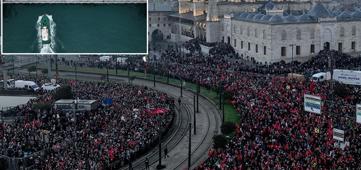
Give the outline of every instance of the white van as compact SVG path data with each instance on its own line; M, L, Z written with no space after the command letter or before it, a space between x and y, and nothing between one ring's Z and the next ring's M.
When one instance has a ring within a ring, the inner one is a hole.
M46 91L47 92L52 91L60 87L60 85L58 84L48 83L46 83L41 86L42 90Z
M33 91L35 91L39 90L39 89L38 85L35 82L31 81L17 80L15 81L15 85L14 87L16 88L25 89Z
M317 73L313 75L312 76L311 80L315 82L322 82L327 80L331 80L331 73L329 72L319 72L321 73Z

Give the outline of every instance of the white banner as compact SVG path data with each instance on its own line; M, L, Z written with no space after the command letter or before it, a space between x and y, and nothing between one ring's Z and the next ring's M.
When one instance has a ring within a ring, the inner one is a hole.
M344 130L342 130L334 128L333 131L333 139L337 140L338 141L344 142Z
M321 107L322 101L320 97L306 94L304 96L304 110L308 112L316 113L317 114L321 114Z
M347 70L343 70L335 69L333 72L333 80L335 80L341 82L345 84L354 85L361 85L361 71Z
M357 123L361 123L361 104L357 104L356 107L356 121Z

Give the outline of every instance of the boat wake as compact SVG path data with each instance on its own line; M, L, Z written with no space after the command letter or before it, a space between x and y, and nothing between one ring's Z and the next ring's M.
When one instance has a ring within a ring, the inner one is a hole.
M38 47L38 51L41 53L55 53L54 48L55 50L56 44L55 37L56 29L56 25L51 15L46 15L39 16L36 24L37 34ZM43 43L42 34L42 17L44 17L44 16L48 17L49 21L49 37L50 43Z

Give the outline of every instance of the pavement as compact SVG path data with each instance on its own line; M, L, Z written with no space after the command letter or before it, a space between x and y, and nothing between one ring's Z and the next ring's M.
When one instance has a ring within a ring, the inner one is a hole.
M165 165L167 170L179 170L188 169L188 157L189 135L188 123L193 123L194 110L193 109L193 100L194 94L187 90L183 90L183 95L180 110L178 110L173 128L167 139L162 139L162 150L166 144L167 145L169 158L165 158L162 152L162 164ZM208 150L212 147L214 135L220 133L221 118L221 114L219 110L217 110L217 106L205 98L200 96L199 99L199 113L196 113L196 135L193 134L193 126L192 124L191 137L191 168L194 168L207 158ZM155 87L153 85L153 81L139 79L135 79L132 83L135 85L140 85L149 87L167 93L177 100L180 95L180 89L174 86L165 84L157 83ZM144 159L148 157L151 165L151 169L156 169L158 157L158 146L133 162L134 169L145 169ZM78 79L96 80L100 80L101 75L88 74L78 73ZM125 77L110 76L110 81L121 81L126 82L129 80ZM59 76L63 78L70 77L74 77L73 73L69 72L59 72ZM127 170L127 167L122 168Z

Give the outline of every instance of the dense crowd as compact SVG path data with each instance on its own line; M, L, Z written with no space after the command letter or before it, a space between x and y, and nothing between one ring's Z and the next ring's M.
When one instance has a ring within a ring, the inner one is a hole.
M192 57L191 55L181 56L174 50L168 50L163 55L157 67L163 71L190 81L199 83L210 88L218 89L223 87L225 91L232 96L231 102L236 108L241 117L240 123L237 127L235 136L224 149L212 149L209 153L209 158L199 166L197 170L226 169L244 169L248 167L258 169L280 169L284 168L307 169L317 168L319 169L356 168L361 166L361 126L355 122L355 105L361 101L353 94L341 98L330 92L330 84L326 82L315 83L308 80L293 80L283 76L264 74L259 74L258 69L251 72L240 70L239 63L231 62L221 55L213 54L213 57ZM333 55L335 68L350 68L358 65L352 62L360 60L342 56L333 51L323 51L315 58L303 64L297 72L304 74L310 71L320 71L327 68L327 55ZM324 100L323 111L321 115L305 112L303 106L303 94L311 94L319 96ZM333 128L345 129L345 141L349 142L344 149L337 147L333 138ZM291 72L286 70L278 73L281 74ZM275 67L274 72L280 69Z
M116 168L130 161L139 153L151 147L158 138L158 134L169 128L173 120L174 112L174 100L165 94L144 87L113 83L78 82L68 81L72 88L74 96L80 99L95 100L99 102L106 98L112 98L112 105L100 105L95 110L79 112L57 110L52 108L43 110L37 110L33 109L34 104L48 104L52 105L55 101L53 93L39 94L38 98L30 101L25 105L14 109L19 115L23 115L23 119L18 119L11 123L1 123L1 137L2 139L0 153L9 157L16 157L20 158L27 157L28 162L24 166L32 165L32 169L107 169L111 167Z

